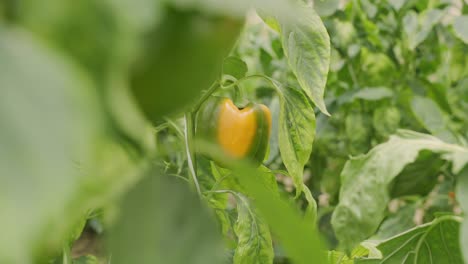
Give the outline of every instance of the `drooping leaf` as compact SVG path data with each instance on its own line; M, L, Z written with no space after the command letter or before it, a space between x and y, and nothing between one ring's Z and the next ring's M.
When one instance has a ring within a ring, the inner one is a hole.
M273 14L266 14L274 17L276 23L279 27L284 52L287 58L292 71L293 71L301 87L319 109L324 113L329 115L323 98L326 84L330 61L330 40L327 32L320 18L311 7L302 6L295 9L295 13L293 17L278 17Z
M357 260L356 263L373 263L377 264L390 263L399 263L403 264L418 263L447 263L460 264L464 263L460 251L460 244L457 238L461 219L454 216L445 216L436 219L432 222L409 230L380 243L377 247L382 253L382 259L367 259Z
M452 172L456 174L468 163L468 149L459 146L446 143L435 137L407 130L399 130L396 135L391 136L389 141L377 146L365 155L351 158L346 164L341 174L342 186L340 190L340 201L333 214L332 225L341 244L349 250L375 232L383 219L386 207L390 199L388 191L390 185L406 166L416 161L420 151L426 150L441 154L441 158L452 163Z
M462 40L465 44L468 44L468 16L466 15L461 15L463 16L456 17L454 21L453 26L456 36Z
M159 170L150 170L145 178L133 188L123 200L120 217L111 233L110 242L112 257L112 263L143 263L165 263L170 264L187 263L187 259L193 264L221 263L225 260L223 243L217 227L206 208L200 203L200 199L189 189L187 184L174 177L169 176L156 172Z
M269 188L266 182L268 178L263 170L257 170L245 163L232 161L228 157L224 157L225 163L230 165L234 173L243 187L247 196L250 197L257 211L268 225L289 258L299 264L308 264L312 258L319 263L326 263L326 256L316 230L313 224L301 217L298 211L287 202L281 199L279 195ZM216 147L200 144L200 150L203 153L219 154Z
M282 159L288 171L292 177L296 188L296 195L299 195L303 189L303 172L304 166L308 161L312 151L312 147L315 134L315 125L316 127L315 115L312 107L302 92L293 88L282 88L280 96L280 107L279 132L279 147Z
M238 244L234 256L233 263L238 264L247 264L251 263L266 264L273 263L273 259L274 255L272 241L269 229L265 222L256 215L247 198L240 194L236 195L238 215L237 221L234 227L235 233L238 239Z

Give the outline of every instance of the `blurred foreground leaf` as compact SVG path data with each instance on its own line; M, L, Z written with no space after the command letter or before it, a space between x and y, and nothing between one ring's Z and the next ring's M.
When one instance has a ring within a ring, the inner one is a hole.
M196 11L183 11L173 8L167 8L166 13L159 26L148 33L145 39L144 48L132 68L131 87L136 99L144 112L151 120L156 121L164 115L183 111L189 102L194 102L199 97L202 90L209 88L213 81L220 76L224 57L228 55L236 40L242 25L242 21L236 18L210 16Z
M224 254L224 246L219 229L200 200L189 188L187 184L174 177L167 176L152 169L145 178L130 191L123 201L120 218L111 233L110 242L113 264L126 264L130 263L149 264L159 263L170 264L184 264L189 263L198 264L223 263L227 258Z

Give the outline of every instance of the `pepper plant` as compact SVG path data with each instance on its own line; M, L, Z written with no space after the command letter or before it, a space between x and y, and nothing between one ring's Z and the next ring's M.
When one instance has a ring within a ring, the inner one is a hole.
M468 60L468 2L460 0L388 0L310 1L258 0L251 1L185 0L79 0L4 0L0 2L0 222L0 263L123 263L464 263L468 258L466 213L468 201L465 188L468 177Z

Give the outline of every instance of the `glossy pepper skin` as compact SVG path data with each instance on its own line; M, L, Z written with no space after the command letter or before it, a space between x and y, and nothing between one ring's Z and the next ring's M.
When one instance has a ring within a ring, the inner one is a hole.
M269 109L265 105L250 103L245 107L241 109L234 105L231 99L222 97L212 97L204 104L198 113L196 131L197 137L207 140L219 146L228 155L237 159L249 159L257 165L261 164L266 154L268 146L271 128L271 114ZM216 156L211 158L216 161Z

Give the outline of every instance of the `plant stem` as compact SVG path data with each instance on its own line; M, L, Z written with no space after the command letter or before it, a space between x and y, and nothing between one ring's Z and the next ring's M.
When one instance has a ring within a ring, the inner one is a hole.
M191 112L189 112L185 114L184 118L185 124L184 135L186 152L188 165L190 173L192 177L193 183L194 184L198 194L199 194L201 198L201 190L197 179L196 170L196 158L193 146L193 138L194 134L193 125L193 116Z
M219 81L217 81L212 84L212 85L203 95L201 98L193 108L192 111L192 113L197 113L200 108L207 99L220 87Z

